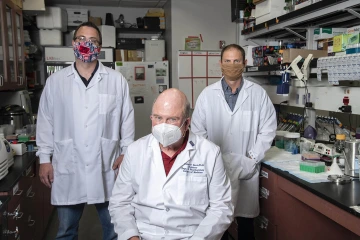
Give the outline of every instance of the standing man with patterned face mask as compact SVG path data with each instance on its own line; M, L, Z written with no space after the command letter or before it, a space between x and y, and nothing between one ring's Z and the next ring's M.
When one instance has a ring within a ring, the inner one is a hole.
M51 189L51 203L57 206L59 221L59 227L56 239L77 239L79 223L85 204L95 204L102 226L104 240L117 239L113 224L111 224L108 208L108 203L118 170L128 145L134 141L134 120L133 107L129 95L129 89L126 79L118 72L104 66L97 59L101 48L102 38L99 29L92 22L87 22L80 25L75 31L72 43L76 60L72 65L51 75L47 80L40 101L37 125L37 144L39 148L37 155L40 159L39 175L42 182Z
M274 137L277 125L274 107L265 90L258 85L245 79L242 74L246 65L245 54L243 48L235 44L226 46L222 51L220 64L223 74L223 78L219 81L209 86L203 90L197 100L192 118L191 128L194 133L201 135L220 146L225 166L231 182L232 192L232 201L235 207L234 215L236 218L238 226L238 239L243 240L254 239L254 233L253 220L259 213L259 177L260 163L263 158L265 153L270 147ZM222 239L228 239L226 233Z
M152 122L152 133L138 140L130 145L126 154L113 190L109 208L112 221L119 236L119 240L151 240L155 239L178 240L182 239L201 240L219 240L232 221L233 208L231 201L230 183L226 175L219 147L202 137L194 134L189 130L190 118L190 105L184 93L176 89L168 89L159 95L153 106L151 118Z

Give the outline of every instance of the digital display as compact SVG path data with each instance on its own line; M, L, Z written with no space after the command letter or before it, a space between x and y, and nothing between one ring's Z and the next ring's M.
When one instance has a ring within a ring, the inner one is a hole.
M318 149L321 150L324 148L319 146L318 145Z

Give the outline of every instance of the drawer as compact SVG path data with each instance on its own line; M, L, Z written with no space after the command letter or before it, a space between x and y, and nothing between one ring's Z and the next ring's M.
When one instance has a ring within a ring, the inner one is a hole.
M10 196L12 196L10 201L9 202L8 207L12 209L16 207L21 198L25 195L27 190L32 183L35 176L34 171L35 170L34 165L31 165L29 168L24 171L18 183L16 183L12 190L9 193Z
M7 238L9 240L15 240L19 238L20 238L21 234L24 230L23 219L24 215L22 206L19 202L14 208L8 208L8 212L3 216L7 218Z
M275 197L274 191L271 191L264 187L260 187L259 191L260 195L259 203L260 207L260 214L267 218L268 220L274 224L275 224L276 214L276 195Z
M265 217L261 215L260 215L254 220L255 236L256 240L276 240L276 226L272 223Z
M265 188L273 192L275 191L276 187L276 179L277 175L270 170L265 167L262 166L260 172L260 186Z

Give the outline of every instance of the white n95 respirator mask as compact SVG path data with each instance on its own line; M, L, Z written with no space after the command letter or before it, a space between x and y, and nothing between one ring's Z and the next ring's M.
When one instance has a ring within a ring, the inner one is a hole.
M185 122L184 120L184 123L179 127L170 124L164 123L159 124L153 127L152 129L152 133L157 140L164 146L162 147L166 147L175 143L179 140L182 136L181 128Z

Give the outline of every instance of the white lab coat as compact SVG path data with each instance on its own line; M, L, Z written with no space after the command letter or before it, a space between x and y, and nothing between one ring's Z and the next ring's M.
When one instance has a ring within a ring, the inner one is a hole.
M232 200L235 207L235 216L251 218L256 217L259 213L259 176L260 162L263 158L265 153L270 147L276 131L277 124L275 111L272 103L265 90L258 85L243 78L244 82L233 111L229 107L226 101L222 87L221 80L205 88L199 96L196 102L195 109L192 116L191 128L194 133L202 135L220 147L226 169L230 179L232 188Z
M126 240L133 236L139 236L143 239L148 240L164 239L168 240L183 239L209 239L218 240L231 223L233 212L233 207L231 203L231 194L230 184L224 168L219 147L200 136L190 133L186 148L178 155L167 177L166 176L159 143L151 134L140 139L129 146L115 184L109 206L110 215L120 240Z
M112 164L120 154L124 154L128 145L132 143L134 138L134 118L133 107L129 95L128 85L124 77L118 72L106 67L99 63L99 68L86 88L73 65L51 75L48 79L41 97L37 119L37 144L39 148L37 154L40 158L40 163L49 163L51 154L54 171L54 180L52 184L51 203L55 205L72 205L82 203L94 204L108 201L115 181L115 174L112 168Z

